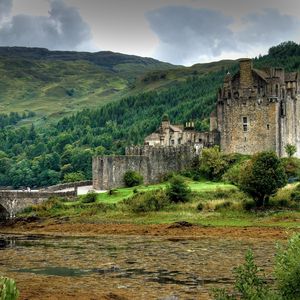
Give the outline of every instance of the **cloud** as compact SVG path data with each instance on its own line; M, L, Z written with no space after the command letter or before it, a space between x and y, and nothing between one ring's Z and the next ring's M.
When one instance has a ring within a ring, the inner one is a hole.
M49 49L62 50L78 50L84 45L91 44L91 31L88 25L81 17L77 9L76 8L67 6L62 0L51 0L50 5L49 16L34 16L21 14L14 16L0 26L0 46L16 46L39 47L44 47ZM0 0L0 3L4 2L4 0Z
M0 23L7 17L10 15L12 8L12 0L0 0Z
M224 51L233 51L236 47L233 40L233 33L228 27L233 23L233 19L225 16L218 11L206 9L194 9L189 7L179 6L169 6L149 12L146 15L152 29L159 38L160 44L156 54L161 59L171 61L174 63L183 64L199 59L199 57L211 57L218 56Z
M264 9L262 12L249 14L242 18L243 25L244 29L240 31L237 35L237 39L241 42L250 44L255 45L259 45L264 44L273 45L287 39L295 39L299 34L300 24L300 20L293 16L285 14L281 14L277 9Z
M248 14L243 16L239 20L225 16L223 13L213 9L199 9L183 6L167 6L147 13L146 16L152 29L159 39L159 45L156 51L155 56L159 59L165 60L177 64L190 64L200 62L204 62L226 58L236 58L240 56L256 56L262 52L266 52L268 48L286 40L297 40L300 32L300 20L296 17L281 13L275 9L265 9L259 12Z

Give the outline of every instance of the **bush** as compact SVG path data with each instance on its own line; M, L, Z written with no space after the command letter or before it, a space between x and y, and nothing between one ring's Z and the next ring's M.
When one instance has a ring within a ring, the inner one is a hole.
M181 176L174 176L169 182L166 192L171 201L172 202L176 203L181 202L185 202L189 200L189 197L191 193L191 191L189 187Z
M202 150L202 153L200 161L200 171L207 179L212 180L220 180L222 176L225 172L228 167L228 164L224 158L224 156L220 151L219 147L217 146L216 146L212 148L206 148Z
M97 194L94 192L88 192L87 194L83 196L82 202L85 203L92 203L96 202L97 198Z
M65 183L69 183L74 182L81 181L85 180L85 175L81 172L70 172L72 173L68 173L64 175L64 177L63 182Z
M294 157L291 157L287 158L282 158L281 160L286 174L288 178L294 180L299 178L300 176L300 159Z
M278 246L276 258L275 275L278 288L279 292L283 299L289 300L293 300L300 299L300 234L295 234L289 241L287 248L285 249Z
M222 177L222 180L225 182L236 185L237 187L239 184L240 178L242 170L244 167L246 163L244 160L243 162L237 163L232 166L226 171Z
M284 169L280 160L274 152L263 152L253 156L251 160L247 162L241 173L239 184L240 188L245 192L252 196L258 207L263 206L268 202L270 196L276 193L278 189L284 186L287 182L287 178Z
M0 278L0 299L3 300L17 300L19 296L19 292L16 286L16 284L14 280L9 278L1 277Z
M125 205L129 207L130 210L136 213L141 213L153 211L159 211L169 205L170 203L169 199L164 190L160 189L161 190L156 190L147 192L143 192L135 194L130 198L125 200L124 201Z
M256 208L256 204L254 200L244 200L242 204L244 210L248 211L252 210Z
M215 211L217 211L227 209L231 207L232 206L232 202L230 201L223 201L225 202L218 203L215 207Z
M289 158L293 156L297 151L297 147L296 146L291 144L287 144L285 147L285 151Z
M132 187L140 185L143 183L143 178L139 173L129 170L131 171L127 171L124 175L124 182L127 188L128 187Z
M202 211L204 208L204 204L201 202L199 202L196 208L198 211Z
M274 299L268 290L263 277L260 275L261 271L257 266L254 261L253 251L248 250L245 256L245 263L241 266L234 269L235 284L234 289L236 294L238 294L238 297L227 293L225 289L218 289L214 290L214 300L234 300L238 299L251 300L259 300Z

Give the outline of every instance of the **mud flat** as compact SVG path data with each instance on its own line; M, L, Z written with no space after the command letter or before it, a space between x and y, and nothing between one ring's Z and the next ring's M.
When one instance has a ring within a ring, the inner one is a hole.
M112 299L116 300L143 299L147 300L156 299L211 299L211 289L217 287L230 287L233 281L232 269L243 262L245 252L250 248L254 251L257 264L264 269L271 281L276 241L284 242L292 232L277 228L231 228L201 227L182 222L166 225L101 224L84 224L63 222L59 220L43 221L39 220L31 223L22 221L7 227L1 227L0 244L0 273L16 279L21 295L21 299Z

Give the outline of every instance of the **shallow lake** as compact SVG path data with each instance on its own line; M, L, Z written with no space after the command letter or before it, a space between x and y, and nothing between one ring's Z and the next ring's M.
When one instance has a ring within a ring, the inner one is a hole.
M36 236L10 236L0 235L0 274L15 278L21 293L21 299L165 299L171 300L182 299L210 299L209 295L212 288L219 287L231 287L233 280L232 269L243 262L245 253L250 247L254 251L257 264L264 269L266 274L271 277L276 241L248 240L206 238L176 238L140 236L104 236L96 238L43 238Z

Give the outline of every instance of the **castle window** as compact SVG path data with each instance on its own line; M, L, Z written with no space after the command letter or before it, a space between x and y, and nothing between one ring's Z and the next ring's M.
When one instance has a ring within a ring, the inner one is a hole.
M243 131L246 132L248 131L248 118L247 117L243 117L242 119L243 123Z
M270 128L270 125L268 123L267 125L267 130L271 129Z
M171 140L171 145L174 145L175 141L174 143L174 140Z
M285 103L284 102L280 102L280 113L281 117L284 117L286 114L286 110Z

